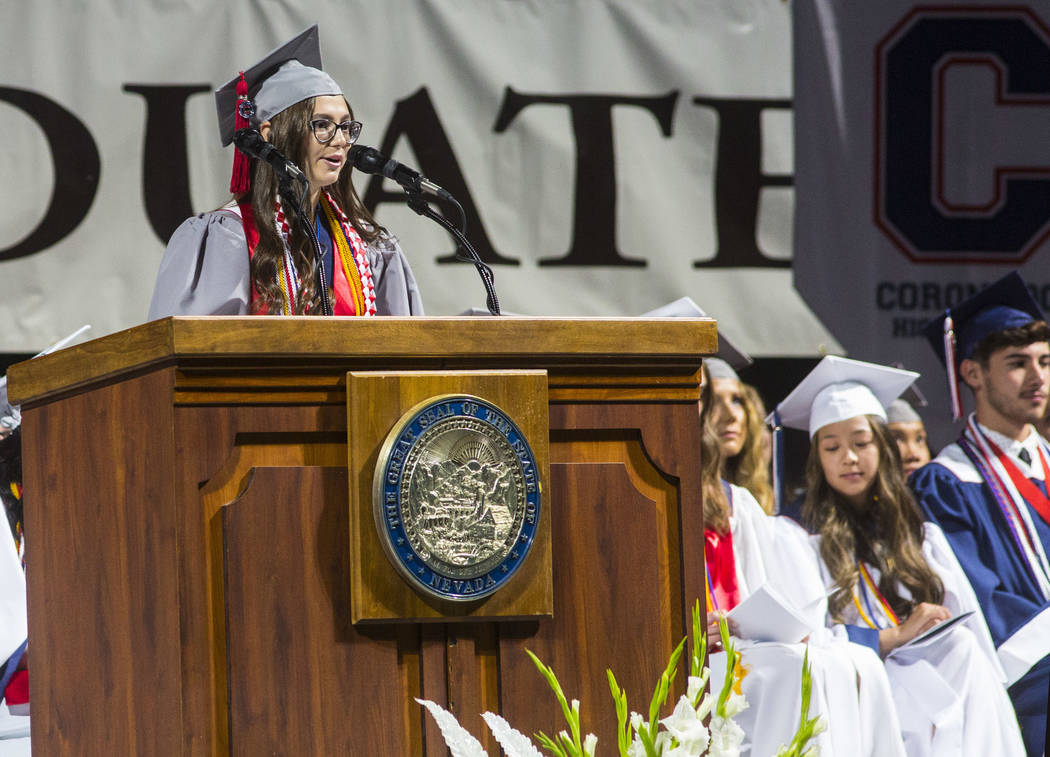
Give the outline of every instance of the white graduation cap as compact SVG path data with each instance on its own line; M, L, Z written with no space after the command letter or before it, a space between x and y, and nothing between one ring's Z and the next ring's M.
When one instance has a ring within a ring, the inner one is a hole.
M811 439L819 429L826 425L861 415L874 415L887 420L885 408L919 377L917 372L836 356L826 356L780 404L767 419L769 423L808 431Z
M707 313L701 308L688 296L684 296L672 302L642 314L641 317L657 318L662 317L709 317ZM752 358L734 344L724 333L720 327L718 333L719 344L716 356L735 370L741 370L753 364Z
M886 408L887 422L891 424L896 423L923 423L922 419L911 404L903 398L899 398L892 401Z

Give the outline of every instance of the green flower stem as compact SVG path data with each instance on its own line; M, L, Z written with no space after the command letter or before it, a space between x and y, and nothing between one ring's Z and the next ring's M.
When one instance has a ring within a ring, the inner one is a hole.
M550 739L545 739L551 744L543 746L561 757L583 757L583 749L580 734L579 712L577 708L571 708L565 696L561 686L552 669L544 664L531 650L526 649L525 651L546 680L548 684L555 694L561 706L563 713L572 733L572 740L568 743L570 751L568 753L561 751L557 744ZM542 737L547 738L544 734L537 734L537 738Z
M683 652L686 640L684 637L672 653L667 666L661 675L650 703L649 714L649 737L655 742L659 726L659 711L666 702L672 682L677 674L677 665Z
M723 617L719 621L719 628L722 645L726 655L726 673L722 689L718 698L715 713L721 717L725 718L725 706L732 691L736 665L739 655L735 650L730 640L727 620Z
M620 757L628 757L628 751L631 741L626 693L624 689L620 688L611 669L606 669L607 676L617 715L617 741Z
M812 683L811 668L808 662L808 647L803 660L802 676L800 717L799 726L794 737L790 743L778 751L776 757L808 757L816 754L817 749L816 745L809 746L809 742L825 729L820 717L809 718L812 689Z
M703 675L704 662L706 658L706 647L707 643L706 630L706 623L701 623L699 599L697 600L692 611L692 656L689 676L694 677L699 677Z

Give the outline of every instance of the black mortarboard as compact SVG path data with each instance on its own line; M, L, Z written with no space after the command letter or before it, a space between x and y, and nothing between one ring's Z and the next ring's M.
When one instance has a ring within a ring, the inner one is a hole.
M262 123L291 106L315 96L342 94L342 90L332 78L322 70L317 24L274 49L263 58L215 91L220 137L223 146L230 145L237 130ZM238 194L248 189L247 158L236 157L231 191Z
M985 338L997 332L1026 325L1044 319L1042 311L1018 273L1013 271L953 308L947 309L922 327L923 333L946 368L954 418L961 418L961 398L959 394L957 371L960 362L972 357L977 347Z

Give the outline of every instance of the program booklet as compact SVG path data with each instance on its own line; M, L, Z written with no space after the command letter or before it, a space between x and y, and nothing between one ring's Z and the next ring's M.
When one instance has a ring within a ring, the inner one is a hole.
M975 613L971 610L952 617L934 626L892 651L890 655L898 651L902 652L919 648L933 644L937 641L949 630L959 623L967 619Z

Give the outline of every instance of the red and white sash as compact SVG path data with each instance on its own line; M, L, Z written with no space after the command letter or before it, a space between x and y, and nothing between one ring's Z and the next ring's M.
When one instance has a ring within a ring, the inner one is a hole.
M321 214L333 242L335 267L329 276L334 293L333 314L347 316L359 315L372 316L376 314L376 300L373 280L367 254L367 246L331 195L326 190L320 204ZM302 284L290 248L290 230L279 199L275 207L274 226L283 243L284 251L281 267L275 276L283 294L282 315L292 315ZM227 208L241 217L250 257L254 255L259 236L250 202L243 202L235 208ZM253 283L251 297L254 306L258 296Z
M993 493L995 500L1009 527L1015 543L1024 557L1030 572L1045 599L1050 599L1050 564L1026 503L1031 505L1046 522L1050 524L1050 500L984 432L972 413L958 445L973 463ZM1050 452L1045 441L1040 440L1037 450L1039 461L1043 468L1045 484L1050 485Z

